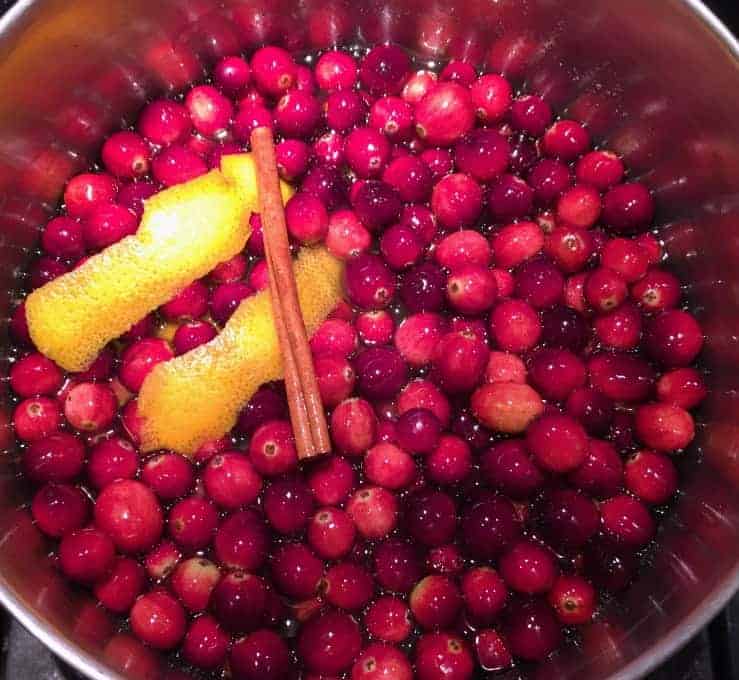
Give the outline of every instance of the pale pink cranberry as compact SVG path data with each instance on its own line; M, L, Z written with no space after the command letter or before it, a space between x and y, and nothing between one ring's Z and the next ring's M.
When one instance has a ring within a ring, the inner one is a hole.
M302 543L283 543L278 549L270 563L272 579L279 591L294 599L306 599L312 597L318 589L323 572L323 562Z
M435 72L427 70L419 70L408 77L401 92L402 99L410 104L414 105L421 101L426 94L435 86L438 80L438 76Z
M516 267L540 252L544 245L544 236L538 224L534 222L523 221L504 226L492 236L490 243L493 261L497 267L508 268Z
M254 82L259 90L266 95L273 97L279 97L295 85L297 76L297 68L290 54L282 48L271 46L267 46L257 50L252 57L251 62L252 75Z
M585 430L579 422L570 416L551 413L544 415L530 425L526 434L526 444L538 465L546 470L554 472L564 472L575 469L588 457L588 440Z
M136 233L138 226L138 222L134 214L122 206L110 203L105 203L89 208L81 222L83 239L87 248L91 250L100 250L119 241L126 236Z
M203 557L194 557L180 563L175 569L169 582L171 589L188 611L193 612L201 612L206 609L210 600L211 594L221 577L220 571L216 565Z
M491 352L485 372L485 382L512 382L521 384L526 382L527 369L523 361L515 355L506 352L495 351Z
M512 439L497 443L482 453L480 460L480 469L484 478L490 486L515 499L526 499L543 486L544 479L542 474L533 462L522 440Z
M355 611L362 609L372 597L374 589L374 582L371 575L361 566L348 562L340 562L327 570L322 583L322 592L325 599L330 605L346 610Z
M52 219L46 224L41 237L41 246L45 252L54 257L71 258L75 259L83 256L85 251L82 228L78 221L66 216L60 216Z
M225 325L232 315L240 305L241 301L252 295L254 291L248 284L242 281L237 281L230 283L225 283L212 290L209 303L211 314L214 320L221 325Z
M588 363L589 379L590 385L609 398L615 401L637 402L645 400L652 391L655 380L654 370L643 358L623 353L600 353L592 356Z
M624 165L615 153L605 150L591 151L579 159L576 165L576 174L578 181L592 186L602 191L607 189L621 181L624 173Z
M220 624L231 633L242 634L251 631L260 627L265 617L265 613L269 591L264 580L260 577L243 571L237 570L224 575L217 584L212 593L211 608Z
M520 353L534 347L537 343L541 334L541 325L540 320L534 308L524 300L506 299L497 303L490 314L490 332L498 347L505 351Z
M71 580L76 582L90 585L104 578L113 566L115 557L115 549L112 541L106 534L93 526L68 533L63 537L59 546L59 564L64 575Z
M461 267L472 265L486 267L490 264L491 254L490 248L484 236L477 231L462 229L445 236L438 244L434 250L434 257L439 264L453 272Z
M89 519L91 502L81 489L67 484L55 483L47 483L36 492L31 503L31 513L35 523L46 535L55 538L59 538L68 533L82 528Z
M419 367L427 364L432 360L438 341L442 337L446 323L442 317L433 313L420 313L406 317L401 323L395 332L394 339L395 346L403 358L410 366Z
M101 152L102 161L107 171L119 178L133 179L147 174L151 157L151 151L149 146L139 134L128 131L115 132L108 138L103 145Z
M451 151L447 149L435 148L422 150L419 156L422 161L427 164L432 173L433 180L438 181L446 175L454 171L454 157Z
M573 226L578 228L587 229L593 226L599 218L601 210L601 201L599 193L593 187L582 184L577 184L562 194L557 203L556 212L558 221L565 225Z
M634 349L640 342L642 327L642 317L637 307L631 303L626 302L609 313L598 316L593 323L596 336L604 346L620 350Z
M636 548L643 546L651 540L655 530L654 520L645 505L630 496L624 494L615 496L601 503L600 508L602 527L607 536L617 543Z
M572 184L572 180L568 166L564 163L559 161L545 158L538 162L532 169L528 177L528 181L532 188L537 203L547 206L560 197Z
M340 90L352 89L357 80L358 70L355 60L352 56L343 51L333 50L322 54L315 66L314 71L317 83L320 88L329 92Z
M195 319L205 314L208 308L208 288L202 281L196 280L181 291L166 303L160 307L160 311L165 318L172 321L185 318Z
M128 613L139 595L144 591L146 584L146 573L143 567L133 559L125 557L117 557L108 575L102 580L97 582L94 587L94 593L99 602L108 610L118 614L124 614Z
M379 176L389 160L390 152L390 145L385 136L374 129L367 127L357 127L346 137L345 146L346 161L352 170L361 178L367 178Z
M123 353L121 357L121 365L119 371L119 377L124 386L134 392L138 392L149 372L159 363L172 359L174 355L169 345L165 340L156 338L145 338L131 344Z
M182 104L167 99L160 99L152 102L145 107L139 116L137 124L137 128L140 134L154 144L161 146L165 146L184 141L191 133L192 125L188 111Z
M474 672L474 662L472 654L467 644L462 638L447 632L436 632L423 634L416 643L415 654L415 666L418 680L470 680Z
M62 385L63 375L61 369L51 360L39 353L31 353L13 363L9 375L11 388L19 397L28 397L38 395L54 395Z
M172 145L161 150L153 159L151 164L153 177L162 184L167 187L182 183L206 173L208 168L204 160L195 152L182 145Z
M62 415L56 400L49 397L37 397L26 399L20 402L13 412L13 426L16 436L24 442L36 442L43 439L56 432L62 424Z
M394 158L386 167L382 175L383 180L397 191L400 197L405 202L410 203L426 201L432 188L433 179L431 171L426 163L416 156L409 155Z
M608 497L614 495L622 485L623 479L623 465L618 453L612 444L601 440L591 439L589 443L589 449L588 456L578 469L570 473L569 480L577 487L597 497Z
M341 259L349 259L367 250L372 242L372 236L353 211L349 210L340 210L331 214L329 218L327 232L325 236L325 243L327 248L332 254Z
M400 47L390 44L376 46L370 50L360 63L359 79L362 86L373 96L392 95L399 93L412 64L407 54Z
M144 211L145 201L159 191L158 186L152 182L138 180L122 187L118 193L117 198L117 202L134 214L137 218L141 219Z
M363 399L351 398L340 403L332 413L330 422L332 439L340 451L348 455L357 456L362 454L376 441L377 419L370 404Z
M659 401L673 405L688 410L693 408L700 404L708 393L703 377L695 368L678 368L663 374L656 383L656 394Z
M341 133L334 131L330 131L317 138L312 146L313 153L319 163L323 164L339 166L343 165L345 160L345 150L344 152L345 141L344 137Z
M354 389L356 377L354 370L347 359L339 356L326 356L317 357L314 361L314 367L322 402L326 408L333 408L350 396Z
M602 218L604 223L619 233L631 233L645 228L652 220L655 211L654 200L649 191L642 183L632 182L617 185L609 190L603 198L603 209Z
M181 355L203 344L205 344L217 336L217 331L211 323L203 321L188 321L179 326L173 337L173 345L176 355Z
M167 525L169 533L179 546L187 550L197 550L202 549L210 543L218 522L218 514L212 503L199 496L194 495L185 498L176 503L170 510L167 520ZM218 537L216 537L216 550L218 553Z
M681 294L681 283L674 275L667 271L653 266L648 270L643 278L631 285L630 295L645 312L658 312L674 308L678 305Z
M392 341L395 323L392 316L387 310L379 310L375 311L364 312L358 315L355 321L355 327L363 344L369 346L386 345Z
M562 637L561 627L552 610L545 601L538 599L532 599L512 609L506 619L503 630L511 652L515 656L528 661L542 661L560 645Z
M287 676L291 665L288 646L278 634L270 630L265 629L256 631L237 641L231 649L229 657L229 667L235 680L279 680Z
M510 121L513 128L519 131L527 133L533 137L537 137L542 135L551 122L553 115L550 107L543 99L535 95L524 95L513 100L510 111Z
M367 630L373 638L392 643L399 643L406 639L411 631L410 613L408 608L401 599L391 596L381 596L367 610L364 621Z
M703 347L703 332L694 316L687 312L680 310L668 310L655 317L648 325L645 340L646 350L651 357L667 368L671 368L688 365L697 357Z
M475 119L475 109L468 90L460 85L452 82L440 82L437 86L430 90L416 106L415 110L416 130L419 136L430 145L437 146L450 146L470 131L474 125Z
M533 201L533 192L530 186L521 178L511 174L503 174L493 181L489 188L487 199L488 209L495 221L502 222L524 217L531 212Z
M431 207L434 214L442 226L449 229L456 229L474 224L482 210L483 195L481 186L470 176L460 173L456 173L447 176L440 180L433 188L431 199Z
M251 75L251 70L246 60L237 56L228 56L219 60L214 67L214 80L219 87L230 94L236 94L245 88L249 83Z
M335 505L344 501L356 484L356 475L351 465L346 459L339 457L331 457L318 463L313 469L308 472L307 480L316 502L323 505Z
M460 591L453 581L446 576L438 575L430 575L418 582L411 592L409 599L409 603L412 614L419 625L425 629L447 628L453 624L462 606L462 599Z
M303 141L294 139L286 139L276 144L275 151L278 170L281 178L286 181L292 182L298 179L304 175L308 168L311 155L311 147Z
M321 109L318 99L309 93L293 90L282 96L275 107L274 112L276 127L285 136L301 138L308 138L313 134L321 118Z
M499 562L500 573L507 585L514 591L530 595L545 593L550 590L558 573L554 557L550 550L530 540L522 540L514 544L504 553Z
M253 130L259 127L268 127L274 130L274 117L272 111L262 104L247 102L242 102L236 112L231 125L231 132L235 140L243 144L249 143L251 134Z
M349 91L332 92L325 101L325 116L328 127L339 132L344 133L348 132L363 121L366 113L367 107L363 100L356 92Z
M682 449L688 446L695 436L695 428L693 419L689 412L677 406L660 403L651 403L638 406L635 415L635 428L637 437L648 447L663 452L670 452Z
M67 183L64 193L64 203L68 215L73 218L83 217L94 207L115 201L118 188L116 181L112 176L106 173L82 173L71 178Z
M91 432L99 432L109 426L115 417L118 405L117 400L111 388L104 384L88 382L83 382L73 386L67 393L64 402L64 413L68 422L76 429Z
M297 643L297 652L308 670L323 675L336 675L349 670L361 650L361 634L358 624L350 615L333 610L329 610L310 619L301 628Z
M389 535L396 526L398 517L398 503L395 495L385 489L375 486L368 486L360 489L351 496L346 506L346 512L354 522L359 533L364 537L370 539L378 539Z
M228 127L234 111L232 101L219 92L215 87L207 85L201 85L192 88L185 97L184 104L188 111L193 125L197 132L207 137L218 137L223 135Z
M202 669L215 669L222 666L225 661L230 639L212 616L206 614L195 619L189 627L182 643L182 655L186 662Z
M491 429L513 434L523 432L535 418L539 416L544 410L544 405L539 394L528 385L513 383L486 383L475 390L471 397L471 409L476 419L486 427ZM481 442L482 447L487 442Z

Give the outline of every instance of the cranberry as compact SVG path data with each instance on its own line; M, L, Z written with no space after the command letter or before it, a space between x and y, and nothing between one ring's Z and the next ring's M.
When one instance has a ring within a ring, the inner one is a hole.
M532 453L538 465L552 472L563 472L571 470L579 466L587 456L587 436L581 424L569 415L545 414L529 426L526 436L527 446Z
M145 556L143 562L149 578L155 581L162 581L170 575L182 558L182 554L175 544L170 541L166 540L162 542Z
M647 508L639 501L627 495L617 495L601 503L600 510L603 529L608 537L617 543L636 548L641 547L651 540L655 529L654 522Z
M70 532L81 528L86 522L90 512L90 503L86 495L78 488L67 484L47 483L37 491L31 504L31 513L36 524L45 534L54 538L59 538Z
M445 277L440 267L431 262L424 262L410 269L403 275L399 293L399 296L409 313L426 312L433 312L437 311L444 305Z
M56 432L61 425L62 416L56 400L48 397L28 398L19 403L13 413L13 426L16 436L20 439L27 442L36 442L43 439Z
M689 410L701 403L707 394L707 388L701 375L695 368L678 368L663 374L659 379L656 386L656 394L660 401Z
M169 512L167 521L169 533L176 542L185 549L192 550L202 549L209 544L218 523L218 517L217 512L211 503L199 496L191 496L177 502ZM216 537L216 553L219 553L218 546L219 533ZM228 537L228 530L224 528L227 522L221 528Z
M143 214L144 210L145 201L159 191L157 185L151 182L145 181L136 181L123 186L118 193L117 198L117 202L135 215L140 220Z
M504 582L495 570L490 567L484 566L470 569L462 576L461 586L465 609L470 618L477 624L487 625L493 622L504 608L508 595L508 591Z
M283 594L296 599L307 599L314 595L319 585L323 572L323 562L302 543L284 543L277 551L270 563L272 578L275 585Z
M500 348L507 351L519 353L532 348L537 344L541 334L541 324L538 316L532 305L522 300L507 299L499 302L492 310L490 318L490 328L491 334Z
M375 578L382 587L395 592L406 593L410 591L416 582L420 580L423 574L423 566L414 546L399 540L390 540L378 544L374 551Z
M161 537L164 522L161 508L153 492L143 484L134 480L120 480L108 484L98 495L95 505L95 523L110 536L119 550L129 553L141 552L151 549Z
M232 648L229 657L229 664L234 680L279 680L287 676L290 668L289 650L287 645L277 633L266 629L256 631L236 642Z
M626 461L624 473L625 487L642 501L649 504L661 504L667 502L677 489L678 483L678 476L676 468L672 462L666 455L648 450L641 450Z
M356 329L363 344L370 346L383 345L390 343L393 337L394 329L394 321L392 315L386 310L373 311L365 312L358 315L355 322Z
M401 96L403 100L411 104L417 104L436 84L438 77L435 72L427 70L419 70L409 76L405 83L401 92Z
M454 502L449 495L440 491L420 491L412 495L408 500L404 515L407 530L412 537L421 544L433 547L446 543L453 538L457 524L456 507Z
M265 581L261 577L241 571L233 571L224 575L215 586L211 595L211 606L216 618L223 627L230 632L239 634L251 631L260 627L265 613L268 591Z
M478 129L472 131L457 142L455 146L455 160L457 167L462 173L466 173L479 182L489 182L502 174L508 166L511 153L511 148L507 140L500 134L492 130Z
M101 250L119 241L126 236L136 233L138 226L136 216L130 211L122 206L111 203L105 203L91 207L84 216L81 223L83 238L86 247L91 250Z
M308 620L300 631L297 643L297 651L308 670L322 674L339 674L349 669L360 651L361 645L361 636L358 623L349 615L330 610Z
M596 390L586 387L574 389L566 400L566 412L579 420L590 435L602 436L608 431L613 415L613 402L607 397Z
M645 400L651 392L654 384L655 378L654 370L647 362L636 356L618 353L609 354L605 353L599 353L592 356L588 364L589 379L591 386L609 398L615 401L637 402Z
M512 654L525 660L532 661L540 661L547 657L561 642L561 628L549 606L542 600L535 599L522 603L518 606L511 608L504 627L504 631Z
M491 494L483 497L476 502L468 506L463 513L461 522L462 536L467 553L473 558L483 560L489 560L497 556L520 534L521 528L513 504L508 500L501 496Z
M442 82L428 92L416 106L415 110L416 128L418 135L428 143L435 146L450 146L470 131L474 125L475 119L475 109L468 90L460 85L452 82Z
M583 350L587 344L589 337L589 331L587 323L583 317L574 310L563 306L557 306L541 311L541 339L543 343L552 347L561 347L577 352Z
M366 349L354 360L354 364L357 376L357 385L360 393L373 400L393 398L408 380L408 368L398 351L390 347L376 347Z
M180 563L173 572L170 582L170 587L188 611L195 612L200 612L206 609L211 598L211 594L221 577L218 567L213 563L201 557L194 557Z
M630 293L632 298L636 301L645 312L658 312L676 307L679 302L681 293L680 282L673 274L659 268L651 267L643 278L632 285Z
M559 269L567 273L574 273L579 271L585 266L595 249L594 241L592 233L576 227L568 226L558 226L546 236L544 244L544 251L557 265Z
M475 637L475 648L478 662L483 669L487 671L499 671L512 665L512 657L505 642L498 632L492 629L483 629L478 631Z
M199 668L206 669L214 669L220 667L225 661L230 638L221 628L213 616L203 615L194 620L189 627L182 643L182 654L185 661Z
M552 586L557 575L558 570L552 553L547 549L529 540L516 542L504 553L500 560L500 573L504 580L513 590L530 595L547 592Z
M400 489L409 485L414 479L416 475L416 468L413 459L406 451L391 443L379 443L368 450L364 460L364 469L367 480L372 483L390 489Z
M256 127L267 127L274 130L274 119L273 114L270 110L260 103L242 102L239 107L232 123L231 130L233 136L239 143L246 144L249 142L251 134Z
M262 483L261 477L244 454L236 451L229 451L218 454L210 459L203 473L203 481L206 493L219 506L226 509L235 509L243 505L248 505L255 501L261 491Z
M647 188L643 184L635 182L616 185L606 193L603 199L603 222L612 229L620 233L631 233L643 229L652 221L655 210L653 199Z
M14 340L20 344L28 345L32 344L28 328L25 309L25 303L23 302L15 308L9 320L9 329Z
M544 410L544 405L539 394L532 388L525 384L509 383L488 383L478 388L472 395L470 403L473 414L482 424L491 429L512 434L523 432Z
M701 351L703 344L703 332L695 318L687 312L680 310L669 310L662 313L653 319L648 326L645 343L648 354L668 368L687 365L693 361Z
M147 174L151 155L150 147L139 134L128 131L123 131L112 134L103 144L101 155L104 167L114 176L130 179L136 178Z
M418 623L425 629L438 628L445 628L453 624L462 605L462 598L459 590L452 580L447 577L439 575L430 575L418 582L410 594L409 601L411 612Z
M62 537L59 547L59 563L62 571L66 577L76 582L87 584L92 584L106 576L114 564L115 550L113 543L108 536L97 528L90 527L71 532Z
M207 343L217 335L217 330L211 323L202 321L188 321L179 326L174 335L172 342L176 355L181 355L199 346Z
M137 600L131 611L130 617L132 630L137 637L156 649L167 650L176 647L185 635L186 621L184 610L174 597L162 590L156 590L144 595Z
M378 539L387 536L394 528L397 522L398 510L397 498L390 492L380 487L374 486L366 486L355 492L347 502L346 511L354 522L360 534L366 538Z
M444 319L435 313L420 313L406 317L401 323L394 334L394 343L404 360L412 367L420 367L430 362L445 325Z
M512 382L521 384L526 382L526 377L527 371L524 362L516 355L505 352L492 351L485 371L485 382Z
M330 131L320 136L313 144L313 153L319 162L329 165L343 165L345 161L345 141L344 137L341 133L334 131Z
M85 250L82 228L78 221L66 216L60 216L52 219L46 224L41 237L41 246L46 253L54 257L71 258L75 259L84 256Z
M597 602L597 595L595 590L589 582L577 575L560 575L556 580L547 597L549 604L554 610L561 623L565 625L572 625L585 624L592 620Z
M182 104L170 100L160 99L152 102L145 107L139 116L137 126L139 133L152 143L161 146L168 146L174 143L184 141L190 133L192 125L188 111Z
M152 174L155 179L167 187L182 183L206 173L208 169L207 165L200 155L186 147L181 145L172 145L160 151L152 160Z
M506 79L499 75L490 73L482 75L470 85L470 95L478 117L483 123L492 123L502 118L511 105L512 95L512 88Z
M538 204L545 206L549 205L559 198L571 186L572 182L568 166L561 162L549 159L543 159L534 166L528 176L528 181L534 193L535 198Z
M467 331L453 331L442 336L436 348L433 360L434 366L438 373L441 384L447 392L468 392L481 382L489 357L489 351L486 343L477 336Z
M599 193L592 186L578 184L567 190L560 198L556 207L558 221L565 225L583 229L588 229L596 223L601 213L601 201Z
M365 615L365 626L368 632L372 637L386 642L397 643L404 641L409 635L411 631L410 612L403 600L392 596L384 596L377 599L368 609Z
M413 453L428 453L434 449L438 442L441 429L441 424L438 419L430 410L422 408L412 408L402 413L398 419L395 432L396 441L400 446Z
M433 180L431 170L422 160L415 156L400 156L392 160L385 169L382 175L382 180L396 190L402 201L410 203L426 201L431 191Z
M397 220L401 213L402 206L399 194L391 185L383 181L373 180L354 184L355 189L351 197L351 204L358 218L369 230L374 231Z
M108 427L114 419L118 405L117 400L111 388L104 384L88 382L83 382L75 385L68 391L64 400L64 414L71 426L79 430L91 432L98 432Z
M295 181L304 175L308 168L311 152L310 148L304 141L293 139L287 139L278 143L275 148L278 171L282 179L289 182Z
M42 256L31 265L29 272L30 284L32 289L36 289L43 286L68 272L70 268L64 263L49 257Z
M677 406L659 403L651 403L639 406L636 411L635 418L635 427L637 436L647 447L664 452L669 452L682 449L688 446L695 436L695 428L692 416L685 410Z
M320 462L308 472L307 480L317 503L324 505L337 505L346 499L351 491L356 485L356 475L351 465L346 459L338 457L330 457Z
M348 91L330 93L326 100L325 107L325 113L326 121L329 127L339 132L346 132L352 129L364 119L366 112L366 105L356 92Z
M124 351L121 357L121 365L119 371L119 377L124 386L134 392L138 392L146 377L157 364L172 359L174 354L166 340L155 338L144 338L129 345Z
M255 393L239 416L238 429L246 434L250 434L268 421L283 418L287 412L287 407L283 395L268 385L262 385ZM253 461L259 470L259 465Z
M95 584L94 593L99 602L108 610L118 614L124 614L128 613L139 595L143 592L146 584L146 574L144 568L133 559L125 557L117 557L108 575L102 580Z
M407 384L401 392L398 398L398 414L401 415L412 409L422 409L427 410L434 414L443 428L449 425L451 407L443 392L432 382L422 379L416 379ZM421 418L431 425L427 418Z
M552 120L553 114L548 104L541 98L535 95L524 95L513 100L510 112L510 118L511 124L515 129L535 137L542 135Z
M324 559L336 559L346 556L350 551L353 545L356 533L356 529L352 521L344 511L337 508L326 507L318 510L309 523L307 531L308 541L313 549Z
M251 75L251 70L246 60L237 56L222 57L215 65L213 73L216 84L222 89L231 94L237 93L245 88L249 83Z
M591 151L579 159L576 165L576 174L578 181L591 185L602 191L620 182L624 173L624 165L617 155L607 150Z
M569 474L569 480L576 486L598 497L606 497L614 495L623 483L623 466L620 458L614 446L608 442L592 439L589 442L589 451L588 456L578 469Z
M323 53L316 63L314 70L318 86L325 91L331 91L351 89L356 82L358 71L356 63L352 56L342 51L334 50Z
M301 243L308 244L316 243L323 240L328 231L329 219L328 214L322 202L313 195L302 193L296 193L287 203L285 207L285 217L290 235Z
M544 258L538 258L526 262L520 266L516 274L516 295L526 302L538 309L550 307L559 302L563 294L564 280L557 268L548 260Z
M68 433L60 432L33 440L23 453L22 463L25 474L32 480L36 482L68 482L74 480L81 473L85 456L85 448L78 438Z
M413 674L411 665L404 653L392 646L376 643L371 643L364 649L353 666L351 676L352 680L372 680L384 678L392 678L396 680L412 680Z
M483 453L480 459L481 471L486 481L494 488L513 498L522 499L529 497L543 485L544 481L543 476L532 460L521 440L514 439L496 443Z
M534 355L529 370L530 382L541 393L544 398L560 401L565 400L574 389L581 387L585 384L586 376L586 368L582 361L570 351L562 349L541 349Z
M207 311L208 307L208 288L202 281L195 281L181 291L166 303L160 307L160 311L166 319L172 321L185 318L194 319L204 315Z
M403 139L408 137L413 127L413 108L401 98L393 96L376 99L371 108L369 118L369 126L380 131L391 139Z
M92 209L102 205L109 204L115 200L117 192L117 184L113 177L105 173L82 173L70 179L65 187L64 196L65 207L68 215L74 218L86 216Z
M243 300L253 294L254 292L248 284L240 281L229 283L225 283L220 285L211 292L210 306L211 314L214 320L221 325L226 324L228 320L238 307Z
M539 155L535 145L526 135L522 134L512 138L511 154L509 160L509 167L512 172L523 176L532 170L539 159Z
M602 313L611 311L620 305L625 299L628 293L625 281L614 271L605 267L600 267L589 274L585 282L584 293L589 304L598 312Z
M379 256L368 254L361 254L347 261L346 272L346 282L347 294L352 302L363 309L380 309L387 306L393 297L395 290L395 278Z
M350 210L341 210L330 215L325 240L326 247L333 255L341 259L350 259L368 250L372 240L370 232L359 220L356 214Z
M491 250L484 236L476 231L463 229L452 233L442 239L434 250L434 257L439 264L453 272L465 267L472 266L486 267L490 264L491 256Z
M430 480L438 484L447 485L457 484L465 480L472 470L472 456L470 448L463 439L452 435L442 435L437 445L425 458L426 472Z
M436 632L423 634L416 643L415 656L416 672L419 680L471 680L474 670L474 663L472 654L464 640L451 633L443 632Z
M491 244L493 260L496 266L504 268L516 267L539 253L544 245L544 236L538 224L524 221L505 226L494 234L491 240Z
M343 609L354 611L362 609L372 597L374 585L371 575L363 568L350 562L343 562L335 565L327 570L323 583L323 593L326 600L330 605Z
M409 57L400 47L389 44L376 46L370 50L360 63L359 78L361 84L372 96L392 95L400 92L411 65Z
M296 66L288 52L278 47L268 46L257 50L252 57L251 66L253 79L258 89L266 95L273 97L279 97L294 86L297 77Z
M318 328L309 341L311 350L315 357L324 354L338 355L346 358L357 349L357 334L352 325L345 321L337 319L327 319Z
M40 353L31 353L12 364L9 375L11 387L16 394L22 398L40 395L54 395L62 385L63 373L55 363Z

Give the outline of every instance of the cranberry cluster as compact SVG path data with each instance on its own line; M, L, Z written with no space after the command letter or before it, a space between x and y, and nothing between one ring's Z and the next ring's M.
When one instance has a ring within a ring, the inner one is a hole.
M31 289L40 286L135 230L147 196L218 166L221 155L243 151L254 126L269 125L277 132L280 174L300 189L286 206L287 227L295 244L323 244L346 263L346 302L310 339L322 398L329 415L335 455L299 468L281 384L263 386L246 407L230 436L204 445L191 461L169 451L140 456L135 395L151 367L212 339L241 301L268 283L259 216L246 249L138 323L83 373L68 375L32 348L21 303L10 323L19 352L10 372L10 386L19 399L13 418L25 476L38 486L30 509L40 530L58 542L58 566L69 579L90 587L104 608L129 618L134 635L157 650L179 650L186 664L217 673L227 663L235 680L322 679L465 680L477 673L545 659L562 644L564 629L591 621L601 592L616 592L628 585L655 530L654 507L668 503L679 485L673 457L690 444L695 431L691 414L707 392L700 372L691 366L702 348L702 329L682 304L679 280L666 268L660 243L650 232L654 203L645 185L629 180L617 154L593 148L589 130L577 120L557 119L544 98L515 92L504 78L456 60L436 72L414 69L408 54L393 45L379 45L360 57L332 50L303 66L277 46L218 61L211 84L194 86L182 100L160 99L147 104L134 129L114 133L102 145L102 171L77 175L66 185L64 213L48 222L28 278Z

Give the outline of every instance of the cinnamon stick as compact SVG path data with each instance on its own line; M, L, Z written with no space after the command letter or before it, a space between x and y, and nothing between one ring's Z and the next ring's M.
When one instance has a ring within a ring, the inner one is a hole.
M330 451L330 440L306 331L300 307L294 275L277 168L272 131L266 127L258 127L251 134L251 145L257 170L257 180L266 259L269 275L269 284L276 330L282 353L288 402L299 458L310 458Z

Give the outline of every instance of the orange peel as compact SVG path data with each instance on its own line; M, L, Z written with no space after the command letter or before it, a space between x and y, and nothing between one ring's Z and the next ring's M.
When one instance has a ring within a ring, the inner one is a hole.
M283 374L281 355L274 326L269 292L265 290L244 300L216 338L174 359L156 366L145 379L138 397L138 412L142 419L141 448L145 451L166 448L191 456L203 442L221 437L235 425L239 412L261 384L281 378ZM300 304L308 334L312 334L320 324L342 298L343 265L324 248L302 248L294 266Z

